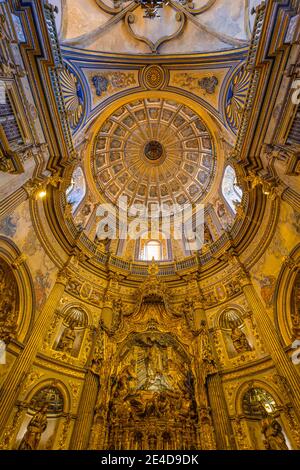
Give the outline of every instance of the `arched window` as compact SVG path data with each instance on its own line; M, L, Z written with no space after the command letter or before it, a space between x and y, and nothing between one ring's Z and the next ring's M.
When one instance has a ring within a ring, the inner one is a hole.
M86 184L84 174L82 169L79 165L74 171L72 177L70 186L67 188L66 192L67 202L72 205L72 212L74 213L85 196L86 192Z
M144 249L142 255L142 259L146 261L151 261L154 257L154 260L159 261L162 259L162 249L161 242L157 240L150 240L144 245Z
M235 204L241 202L243 193L241 189L237 184L236 174L234 169L232 166L228 165L225 170L223 179L222 184L222 193L225 199L234 213L236 213L236 209Z

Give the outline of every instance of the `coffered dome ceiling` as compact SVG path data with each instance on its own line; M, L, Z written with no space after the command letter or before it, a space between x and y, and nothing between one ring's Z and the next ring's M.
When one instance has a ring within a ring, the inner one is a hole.
M93 149L92 162L92 169L99 192L105 195L108 200L115 203L120 196L128 196L128 204L147 204L154 203L177 204L182 205L189 202L200 202L207 193L213 181L216 164L216 158L213 144L209 130L197 114L186 106L175 101L159 99L145 99L130 102L116 110L102 125L97 135Z

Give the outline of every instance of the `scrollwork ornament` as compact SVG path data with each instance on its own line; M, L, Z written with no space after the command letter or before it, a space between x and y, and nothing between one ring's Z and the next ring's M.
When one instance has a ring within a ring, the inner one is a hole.
M70 414L66 414L62 417L64 418L63 429L60 437L58 443L58 450L65 450L66 448L66 443L70 426L71 422L71 416Z

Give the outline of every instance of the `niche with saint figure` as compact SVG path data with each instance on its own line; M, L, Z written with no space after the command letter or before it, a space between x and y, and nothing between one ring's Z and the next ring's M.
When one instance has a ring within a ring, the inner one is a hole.
M238 355L243 354L249 352L253 350L252 341L250 335L243 319L239 311L235 309L228 309L223 312L220 316L219 321L219 326L220 326L228 355L229 358L233 358Z
M67 355L74 357L78 357L80 353L81 348L84 338L86 328L88 324L88 320L86 312L80 308L76 307L72 307L65 312L57 337L52 348Z
M50 450L53 448L58 430L60 419L64 410L64 400L60 390L53 386L48 386L37 391L30 402L16 439L15 448L19 450Z
M252 447L257 450L287 450L291 449L291 444L286 431L287 427L279 407L277 405L272 395L262 388L258 387L254 387L247 390L242 399L242 408L245 419L247 425Z
M0 340L8 344L11 339L16 337L19 307L19 298L16 280L12 271L8 264L2 259L0 259Z

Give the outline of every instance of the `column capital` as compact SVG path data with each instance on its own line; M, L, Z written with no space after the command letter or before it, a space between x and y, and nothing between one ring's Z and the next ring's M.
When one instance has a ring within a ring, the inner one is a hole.
M71 274L68 268L66 267L62 267L64 268L60 269L57 275L56 283L62 284L65 286L66 286L68 282L71 278Z
M250 274L244 267L237 275L236 277L238 281L240 284L241 288L248 286L248 285L252 285L252 282Z

